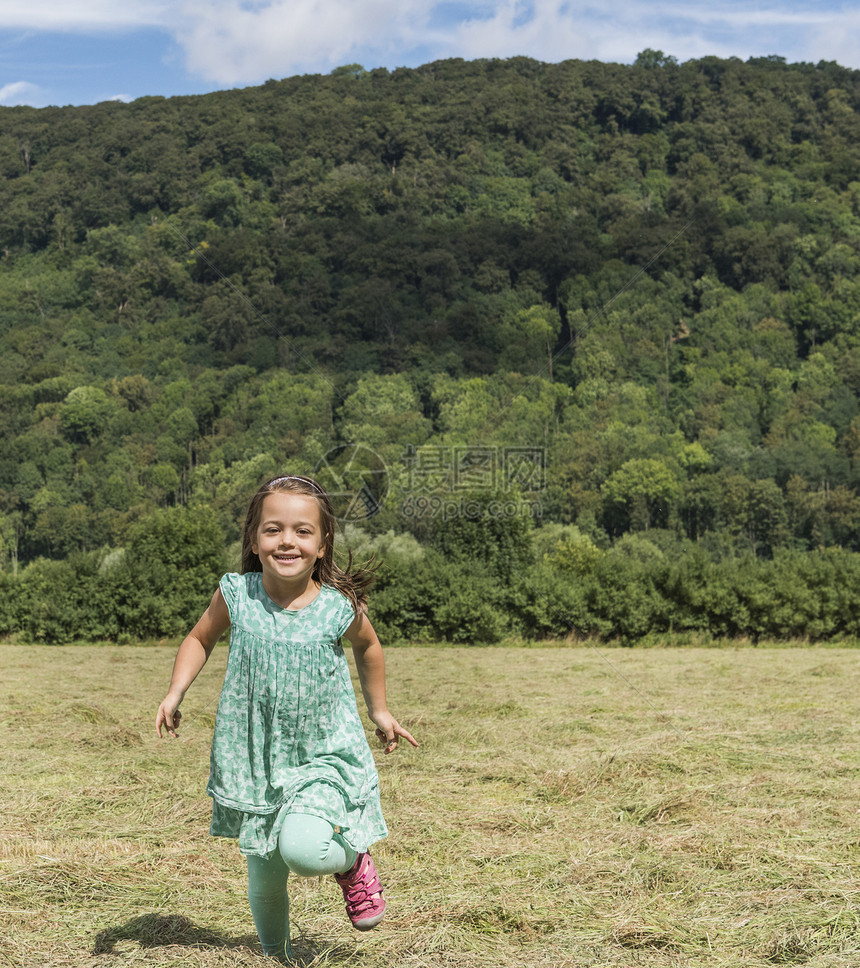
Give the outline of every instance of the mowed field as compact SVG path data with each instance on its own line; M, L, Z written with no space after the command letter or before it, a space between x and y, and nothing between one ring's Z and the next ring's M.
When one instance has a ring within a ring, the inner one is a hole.
M291 880L294 951L299 965L338 968L668 966L860 966L859 650L835 649L578 649L418 648L387 650L391 709L422 743L378 760L390 837L374 850L389 902L386 920L376 931L360 935L349 926L333 879ZM2 647L2 787L0 791L0 967L263 966L247 904L244 863L234 842L209 837L208 749L226 653L222 644L186 698L180 740L157 740L151 724L169 679L174 649L163 647Z

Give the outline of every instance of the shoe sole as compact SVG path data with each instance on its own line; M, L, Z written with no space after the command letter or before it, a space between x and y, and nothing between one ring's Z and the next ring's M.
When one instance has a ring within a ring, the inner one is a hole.
M370 919L366 919L359 922L353 922L353 925L356 930L362 931L366 931L370 930L379 924L384 919L384 912L377 917Z

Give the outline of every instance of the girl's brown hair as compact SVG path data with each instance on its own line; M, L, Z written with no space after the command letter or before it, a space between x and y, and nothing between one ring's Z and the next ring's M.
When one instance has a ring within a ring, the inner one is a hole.
M252 546L260 523L263 502L267 494L280 491L301 494L315 498L319 509L321 529L325 546L323 556L317 560L312 576L317 583L332 586L349 599L357 613L365 608L367 603L367 591L375 576L375 568L367 566L353 569L353 552L349 551L345 569L334 562L333 549L336 526L336 519L330 499L322 487L309 477L299 476L281 476L268 481L260 487L251 500L246 517L242 537L241 562L241 573L262 572L262 565Z

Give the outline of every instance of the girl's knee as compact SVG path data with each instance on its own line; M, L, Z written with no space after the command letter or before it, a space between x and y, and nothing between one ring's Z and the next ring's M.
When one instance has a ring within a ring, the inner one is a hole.
M346 852L336 837L333 826L323 819L307 815L294 814L287 817L279 838L279 851L284 862L291 871L298 876L309 877L337 873L344 869L346 859Z

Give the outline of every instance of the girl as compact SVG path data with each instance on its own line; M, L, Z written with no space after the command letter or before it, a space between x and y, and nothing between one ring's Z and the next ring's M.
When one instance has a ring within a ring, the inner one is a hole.
M366 589L373 575L367 570L342 570L333 562L334 514L327 493L309 477L285 476L264 483L250 503L243 534L241 574L225 574L204 614L178 649L169 690L156 715L156 730L176 737L181 715L178 706L224 631L231 629L227 668L216 719L207 792L213 799L212 835L238 838L240 851L247 856L250 906L264 953L285 962L290 956L287 880L290 871L302 877L333 873L344 894L348 916L358 931L377 926L385 909L382 887L367 848L387 834L380 806L377 774L358 714L348 668L339 639L351 642L364 699L386 753L394 752L400 738L419 745L387 710L383 650L366 614Z

